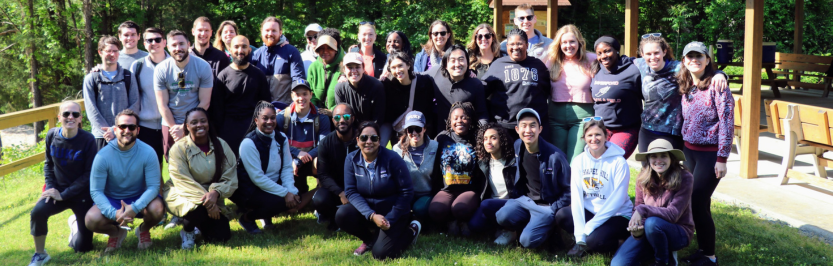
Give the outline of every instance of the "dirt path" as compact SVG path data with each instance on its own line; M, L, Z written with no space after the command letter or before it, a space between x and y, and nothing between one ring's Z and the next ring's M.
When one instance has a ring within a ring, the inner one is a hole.
M21 125L21 126L0 130L0 141L2 141L3 147L8 147L12 145L35 145L34 127L30 125Z

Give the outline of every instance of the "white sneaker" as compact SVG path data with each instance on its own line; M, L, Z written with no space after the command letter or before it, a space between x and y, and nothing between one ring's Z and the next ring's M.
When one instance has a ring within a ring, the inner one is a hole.
M181 229L180 234L182 241L181 248L184 249L188 250L189 249L193 249L195 245L195 239L196 235L195 232L187 232Z
M77 220L75 215L74 214L70 216L69 217L67 221L69 227L71 231L68 240L69 244L72 245L72 241L75 236L77 235L78 231Z
M193 232L194 232L195 235L199 235L201 233L199 229L196 227L195 227Z
M48 254L44 253L44 254L35 253L32 258L30 263L29 266L39 266L43 265L52 258Z
M414 237L412 243L412 245L416 243L419 236L419 234L421 231L421 227L422 227L420 222L416 220L412 220L410 223L410 227L414 233Z
M678 255L677 251L672 251L671 258L672 256L673 261L673 265L679 265L678 256ZM669 260L669 265L671 265L670 261Z
M175 227L180 223L179 218L180 217L174 216L173 216L170 221L169 223L164 226L164 229L170 229Z
M507 245L513 242L517 239L517 233L513 231L511 231L503 230L501 234L495 239L494 243L500 245Z

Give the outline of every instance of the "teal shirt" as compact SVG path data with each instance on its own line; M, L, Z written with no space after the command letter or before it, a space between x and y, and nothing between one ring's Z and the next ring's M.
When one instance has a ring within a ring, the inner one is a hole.
M125 199L140 196L131 206L136 213L140 212L159 194L161 173L156 154L152 147L137 139L134 146L126 151L121 151L118 146L118 142L114 139L98 152L93 162L90 180L90 191L92 199L103 215L109 219L115 220L116 211L121 206L112 206L108 199Z

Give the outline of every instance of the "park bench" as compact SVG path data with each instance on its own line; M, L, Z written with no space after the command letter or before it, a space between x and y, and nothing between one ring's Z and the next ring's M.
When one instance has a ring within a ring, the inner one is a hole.
M787 153L784 155L779 176L782 180L781 184L787 184L790 178L797 179L825 189L833 191L833 180L828 180L825 167L833 167L833 161L822 156L827 152L833 151L833 142L831 142L831 133L833 133L830 122L833 118L833 109L780 101L773 101L770 108L774 110L773 117L785 138L786 149ZM812 175L792 170L795 162L795 156L801 154L813 154L813 164L816 175Z
M783 75L786 79L778 79L775 76L776 81L780 84L786 83L786 87L812 89L824 90L822 97L827 97L830 91L833 78L833 68L831 65L833 62L833 56L821 56L800 54L784 53L776 53L776 65L773 74L778 75ZM818 83L802 82L800 77L814 77L819 79Z
M742 113L742 98L738 96L735 100L734 115L734 140L739 156L741 151L741 132L742 119L741 121ZM770 125L774 125L772 120L772 116L769 103L773 100L766 99L764 106L766 115L766 119L767 123L759 125L759 132L767 131L775 134L779 138L783 139L783 135L778 135Z

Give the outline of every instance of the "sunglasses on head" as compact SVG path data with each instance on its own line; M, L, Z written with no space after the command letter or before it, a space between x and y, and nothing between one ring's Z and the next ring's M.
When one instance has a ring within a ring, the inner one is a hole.
M477 34L476 37L477 40L489 40L491 39L493 34L489 33L487 34Z
M408 127L406 130L407 133L413 134L417 134L421 132L422 132L423 128L416 126L411 126L413 127Z
M364 25L368 24L371 25L375 25L375 23L371 21L363 21L358 24L360 25Z
M66 111L62 113L62 117L66 118L70 118L70 115L72 115L72 118L77 118L81 117L81 113L79 112L72 112Z
M133 131L137 129L138 126L134 124L121 124L116 126L122 130L130 129L129 130L129 131Z
M588 122L592 120L599 121L603 120L602 119L602 117L596 116L592 117L588 117L583 119L583 122Z
M645 39L651 37L660 37L663 35L660 33L647 33L649 34L645 34L640 37L643 39Z
M430 34L436 37L437 36L443 36L443 37L447 35L449 33L446 31L438 31L437 32L433 32Z
M360 135L359 138L360 141L363 142L367 142L367 141L369 138L371 142L378 142L379 140L379 136L377 135Z
M309 41L313 41L317 39L318 37L318 35L314 35L310 36L306 36L306 39Z
M334 115L333 118L334 121L339 121L343 120L346 121L351 119L352 115L350 114L345 114L341 115Z
M185 87L185 76L184 72L180 72L178 75L178 86L180 89L184 89Z
M526 16L522 16L516 17L518 20L523 21L531 21L534 17L534 15L530 15Z
M155 38L146 38L145 41L146 42L150 44L157 43L161 43L163 39L162 37L157 37Z

